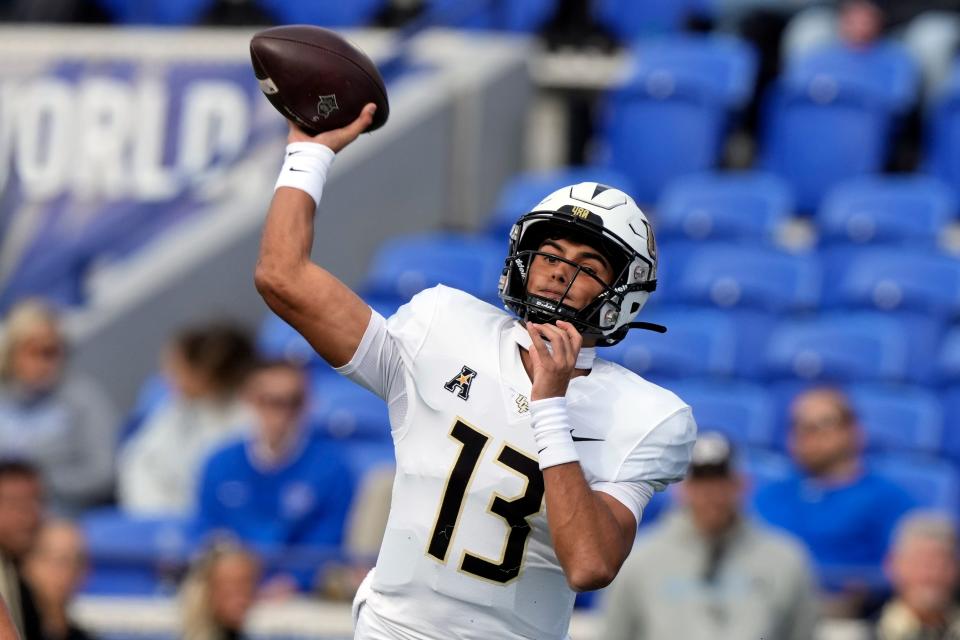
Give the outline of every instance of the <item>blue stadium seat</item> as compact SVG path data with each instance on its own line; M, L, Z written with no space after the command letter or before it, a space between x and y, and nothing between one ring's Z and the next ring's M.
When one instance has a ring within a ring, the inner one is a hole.
M608 167L596 166L571 166L548 171L520 173L509 180L501 190L496 207L487 224L487 234L492 238L506 244L510 229L520 216L528 212L549 194L565 186L586 182L596 182L614 187L632 195L632 189L625 175Z
M196 544L189 522L181 518L134 518L114 509L102 509L85 514L79 523L87 542L91 567L90 574L84 586L84 592L90 594L153 595L169 594L175 591L178 579Z
M678 84L700 86L714 95L718 101L731 110L742 108L750 99L756 79L757 65L756 54L747 42L731 36L717 35L711 36L688 34L677 34L641 40L634 44L631 51L632 65L627 79L627 83L644 82L658 77L662 81L667 79Z
M278 316L271 312L268 312L259 328L257 336L257 350L263 356L268 358L285 360L307 366L320 366L324 364L311 346L297 331Z
M195 25L215 4L215 0L165 0L161 2L149 2L125 0L97 0L97 2L113 21L120 24L132 24L178 26Z
M167 378L158 372L147 378L141 386L133 408L124 418L119 430L116 445L118 451L140 428L146 419L150 415L169 399L173 391Z
M278 24L308 24L329 27L350 27L363 26L371 22L386 5L388 0L351 0L347 2L340 0L313 0L306 2L299 0L256 0L258 4L274 18Z
M601 133L601 157L604 163L624 173L633 185L635 199L642 205L655 202L666 184L680 176L709 169L716 165L721 148L722 137L727 117L725 107L707 88L677 81L673 78L653 74L642 81L613 90L609 95L598 126Z
M928 389L921 387L890 385L853 384L846 388L854 410L865 433L867 445L871 450L938 454L943 437L944 414L940 399Z
M890 453L874 455L868 458L868 464L872 470L904 489L919 508L934 509L956 514L960 503L960 477L956 468L950 462L926 456Z
M927 115L927 121L924 160L925 170L951 186L960 194L960 156L957 151L960 147L960 59L955 64L948 86Z
M957 201L949 187L935 178L919 175L905 176L867 176L850 180L838 185L828 193L816 216L816 220L821 239L826 242L913 244L934 245L940 233L957 214Z
M761 163L764 168L782 176L793 186L798 208L803 212L813 213L830 188L852 177L879 172L882 168L887 154L890 115L885 105L876 98L852 92L831 84L813 81L804 87L790 87L782 83L772 88L767 100L763 125L763 147L761 151Z
M660 247L660 259L663 266L658 275L663 299L686 303L712 305L728 308L754 308L777 312L813 308L819 303L822 276L818 257L814 254L791 254L775 248L749 244L719 243L663 243Z
M667 186L658 203L655 212L655 229L659 240L678 236L693 239L736 239L743 238L772 239L780 228L791 218L793 211L793 198L788 184L776 175L762 172L711 172L678 178Z
M332 439L355 440L390 440L390 424L386 403L371 392L348 379L338 376L322 376L315 380L311 395L311 402L308 413L311 425L325 436Z
M630 42L641 36L658 33L677 31L683 27L686 19L693 15L710 15L712 2L708 0L644 0L639 2L635 0L593 0L590 4L593 16L599 23L611 32L622 42Z
M458 28L533 33L538 32L557 10L557 0L425 0L426 20L433 24Z
M788 479L793 471L793 466L789 458L781 453L763 449L749 448L745 450L738 450L738 465L748 482L745 504L750 508L753 502L752 497L759 491L771 483L779 482Z
M960 312L960 262L956 258L937 253L929 249L878 246L853 248L837 247L825 253L824 261L825 273L829 274L824 287L824 302L831 306L858 308L874 308L884 310L913 310L947 316Z
M771 448L776 444L776 405L771 395L762 385L743 381L722 382L709 379L696 379L691 376L674 379L664 385L691 406L700 432L717 431L727 436L738 448L751 447Z
M387 467L395 466L395 455L393 442L389 438L385 441L363 440L336 440L336 445L339 449L342 457L351 471L353 477L360 483L369 472Z
M765 353L766 373L768 377L830 382L929 382L932 371L931 363L941 333L939 324L931 319L912 315L862 311L827 313L812 318L790 319L781 322L773 329Z
M944 422L943 437L941 445L941 452L956 463L960 463L960 415L960 384L955 384L945 389L941 397L944 410Z
M638 319L665 325L669 330L664 334L642 331L632 331L620 344L602 350L602 357L622 365L643 376L651 378L701 376L730 377L740 375L755 375L761 368L760 355L764 338L769 330L769 321L765 316L744 312L729 312L713 309L663 306L643 311Z
M833 83L849 90L870 95L879 99L889 106L892 111L902 113L910 109L917 99L920 82L920 74L916 63L907 50L896 42L884 41L867 48L857 49L841 44L829 45L789 60L784 74L786 82L800 86L807 86L810 82Z
M506 255L506 243L495 241L489 238L448 233L438 233L403 237L389 241L382 246L373 259L363 291L365 296L394 297L408 299L420 291L441 283L489 301L496 301L498 283Z
M292 327L272 312L267 312L257 334L257 349L259 354L265 358L285 360L308 367L313 374L333 373L333 369L320 357L309 343ZM392 296L382 297L374 296L366 296L365 301L376 311L388 319L402 305L409 299Z
M952 384L960 382L960 325L955 325L946 334L942 343L937 360L937 377L939 382ZM960 414L956 417L960 418Z

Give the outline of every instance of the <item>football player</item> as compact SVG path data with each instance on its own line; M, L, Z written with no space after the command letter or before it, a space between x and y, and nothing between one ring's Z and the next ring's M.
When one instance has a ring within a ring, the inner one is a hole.
M613 579L630 551L642 511L654 492L683 477L696 433L691 409L672 393L596 356L597 349L623 339L656 284L656 247L647 219L631 198L619 190L587 182L552 193L514 225L499 290L509 313L442 284L421 292L386 320L336 278L310 260L314 215L333 156L356 138L371 121L374 105L369 105L352 125L311 138L292 126L285 160L264 229L255 283L270 307L299 331L336 370L384 398L388 405L397 464L391 511L376 567L362 584L355 601L356 639L566 638L575 592L602 588Z

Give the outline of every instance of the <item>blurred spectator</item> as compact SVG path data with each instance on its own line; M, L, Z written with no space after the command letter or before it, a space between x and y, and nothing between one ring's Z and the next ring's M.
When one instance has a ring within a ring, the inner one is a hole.
M306 376L300 368L282 361L271 361L258 366L247 381L244 396L255 414L255 425L250 436L227 444L213 454L205 464L199 485L198 524L201 531L228 530L247 543L265 547L338 545L342 542L344 525L351 502L353 487L350 471L335 448L304 425L304 410L307 398ZM312 586L311 574L298 580L303 588Z
M68 614L69 604L84 580L87 568L86 544L79 529L69 521L48 521L43 527L24 563L24 576L32 591L41 614L45 640L87 640L93 637L74 624Z
M875 594L879 584L870 584L874 572L882 564L892 532L898 520L913 504L901 489L865 469L862 458L863 435L846 395L836 389L816 388L801 393L792 402L789 450L798 470L788 479L772 483L757 493L755 504L758 513L771 524L784 528L804 541L819 567L826 587L834 593L831 612L837 615L859 615L866 599Z
M229 325L209 325L185 330L175 337L163 360L165 372L174 390L173 396L144 419L144 423L120 452L119 461L118 488L122 507L133 515L188 515L193 509L197 480L203 460L219 444L240 432L249 421L248 414L239 399L239 390L253 362L254 352L251 340L244 331Z
M242 631L249 612L255 602L257 587L261 574L260 562L253 554L238 545L221 540L209 549L190 571L181 588L180 595L183 618L183 640L238 640L245 637Z
M784 59L790 58L838 40L855 49L865 49L884 36L896 38L907 48L920 66L929 92L943 83L949 75L952 60L960 42L960 0L842 0L802 11L791 20L784 35Z
M27 461L0 460L0 597L6 603L13 623L23 640L44 640L41 624L41 618L32 592L21 575L21 565L31 548L42 523L43 507L43 489L39 471Z
M113 446L118 420L115 410L101 389L93 381L67 372L67 346L57 315L51 308L39 301L24 301L13 307L6 320L0 342L0 452L7 456L16 456L31 460L41 469L51 509L73 515L92 505L105 502L112 496L113 469Z
M666 516L641 537L609 590L609 599L606 603L604 640L659 640L669 638L731 640L774 638L778 640L811 640L817 617L816 595L806 555L797 541L757 526L741 512L744 482L735 468L730 442L718 433L702 433L694 446L688 477L680 487L684 505Z
M960 612L952 601L958 582L957 528L951 518L944 514L918 512L907 516L898 526L886 567L895 591L895 598L884 607L876 627L876 640L960 640Z

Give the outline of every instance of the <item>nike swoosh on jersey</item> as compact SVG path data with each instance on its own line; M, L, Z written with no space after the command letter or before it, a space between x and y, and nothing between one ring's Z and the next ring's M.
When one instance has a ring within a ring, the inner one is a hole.
M570 431L573 442L584 441L605 441L605 439L601 438L580 437L573 434L573 428Z

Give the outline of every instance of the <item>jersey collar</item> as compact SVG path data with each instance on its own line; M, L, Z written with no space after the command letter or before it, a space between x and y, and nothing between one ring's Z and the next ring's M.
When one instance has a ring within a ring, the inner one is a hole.
M596 347L582 347L578 354L575 366L577 369L592 370L596 357ZM511 329L513 340L522 348L529 351L532 345L532 341L526 330L518 320ZM547 349L552 352L552 347L550 343L546 342Z

